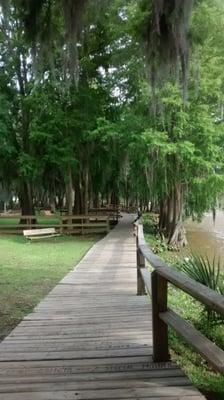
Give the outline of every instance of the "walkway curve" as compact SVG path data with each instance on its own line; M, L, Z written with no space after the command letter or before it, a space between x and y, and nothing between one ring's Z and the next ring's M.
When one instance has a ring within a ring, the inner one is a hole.
M133 216L125 215L116 227L103 239L94 245L74 270L69 273L49 294L11 333L0 345L0 400L43 400L126 399L201 400L205 398L192 385L180 369L173 363L153 364L152 359L152 342L151 309L146 296L136 296L136 249L131 224Z

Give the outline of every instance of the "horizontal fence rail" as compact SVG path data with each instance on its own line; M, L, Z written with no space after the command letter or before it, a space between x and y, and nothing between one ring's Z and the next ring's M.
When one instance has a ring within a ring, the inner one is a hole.
M109 220L113 220L117 222L118 222L119 218L121 217L120 208L90 208L89 211L90 215L91 214L99 216L102 215L106 215L111 219Z
M18 216L10 215L5 216L0 216L0 234L20 234L26 229L55 228L58 233L67 234L75 233L79 234L100 233L105 233L109 232L111 220L113 218L106 215L87 215L61 216L53 215L49 216L33 215L26 216L16 215ZM115 216L112 221L116 221Z
M166 362L170 360L168 338L168 327L172 328L206 360L218 372L224 373L224 351L222 350L174 311L168 308L168 284L171 284L188 294L200 302L209 309L219 314L224 317L224 296L192 279L183 273L176 271L152 252L145 241L142 224L135 223L135 231L137 246L137 294L142 295L146 293L150 293L152 300L153 330L153 358L155 362ZM152 273L146 267L146 261L154 268Z

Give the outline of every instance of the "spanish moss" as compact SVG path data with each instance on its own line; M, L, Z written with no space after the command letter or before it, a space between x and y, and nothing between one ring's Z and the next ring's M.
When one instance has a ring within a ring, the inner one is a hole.
M186 101L187 95L188 59L189 50L188 39L189 19L191 12L193 0L153 0L152 11L152 16L148 26L147 39L147 44L150 66L151 64L151 75L152 83L154 87L164 78L171 77L181 81L183 89L183 96ZM179 79L179 70L181 70L181 76Z
M81 22L84 8L88 0L62 0L62 4L64 11L65 29L66 41L67 45L68 63L68 69L70 76L75 78L76 84L79 76L78 65L78 58L77 43L79 39L81 30L82 23Z
M82 25L82 16L87 0L58 0L56 3L51 0L21 0L21 9L23 16L23 20L26 33L29 40L32 45L33 53L40 63L40 65L47 55L48 59L52 54L54 46L54 31L56 29L54 22L58 15L62 14L61 17L64 28L64 47L65 51L64 64L65 75L69 80L73 80L77 83L79 74L78 69L78 58L77 43L79 39ZM0 0L5 3L7 0Z

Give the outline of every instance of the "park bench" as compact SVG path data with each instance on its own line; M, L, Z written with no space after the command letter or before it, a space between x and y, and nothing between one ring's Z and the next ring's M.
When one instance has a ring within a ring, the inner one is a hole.
M23 235L28 239L30 240L46 238L60 236L60 233L57 233L55 228L43 228L41 229L24 230L23 232Z

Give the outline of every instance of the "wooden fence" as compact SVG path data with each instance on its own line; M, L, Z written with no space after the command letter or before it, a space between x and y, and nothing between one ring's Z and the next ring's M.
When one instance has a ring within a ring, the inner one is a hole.
M121 217L120 210L119 208L106 208L102 207L104 208L90 208L89 210L89 214L94 215L100 216L107 215L109 218L111 222L118 222L119 218Z
M224 373L224 351L217 346L174 311L168 308L168 284L171 284L188 294L200 302L209 309L219 314L224 318L224 296L197 282L180 272L176 271L170 267L150 250L144 239L143 226L140 224L136 224L137 234L136 232L137 244L137 291L138 295L142 295L147 292L151 295L152 301L153 325L153 357L155 362L164 362L169 361L168 327L172 328L205 359L217 371ZM146 261L154 268L152 274L145 265Z
M0 234L22 234L25 229L55 228L58 233L67 234L82 234L82 235L94 233L105 233L109 232L110 228L110 220L108 216L83 215L75 216L40 216L33 215L25 216L20 216L9 215L5 216L0 216Z

